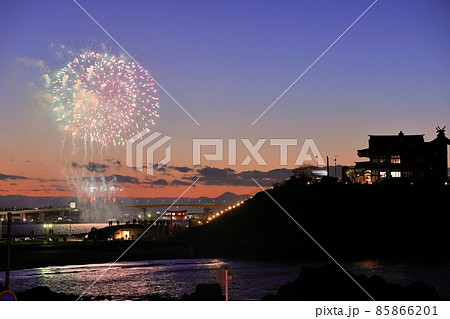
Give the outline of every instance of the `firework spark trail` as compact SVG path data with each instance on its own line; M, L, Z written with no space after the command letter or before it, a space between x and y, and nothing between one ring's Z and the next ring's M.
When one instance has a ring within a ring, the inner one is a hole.
M57 121L64 130L64 135L61 147L61 157L66 159L66 165L70 168L64 170L63 174L77 193L77 197L89 201L93 199L102 197L110 199L118 190L114 186L115 178L107 179L103 176L103 171L98 171L92 165L99 156L101 164L110 146L117 146L124 145L126 140L154 123L159 105L154 81L142 67L124 55L116 55L112 54L104 48L97 50L88 50L78 53L68 50L63 46L61 56L67 58L64 66L49 74L44 74L47 91ZM70 138L72 143L71 152L68 156L63 157L63 151ZM83 164L76 164L76 150L83 152Z
M67 132L76 138L84 139L95 144L106 145L124 145L126 139L130 136L155 123L153 118L157 117L158 99L155 95L157 91L154 82L139 65L122 56L116 56L107 52L101 53L92 51L80 54L54 74L49 85L53 106L58 120L64 127Z

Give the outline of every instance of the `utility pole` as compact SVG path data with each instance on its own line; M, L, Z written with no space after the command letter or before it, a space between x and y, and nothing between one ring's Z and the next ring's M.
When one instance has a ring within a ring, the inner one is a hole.
M8 219L7 224L7 256L6 265L5 282L6 290L10 290L10 273L11 253L11 232L12 214L10 211L7 215Z
M329 158L327 155L327 177L329 177L330 176L329 171Z
M69 237L72 236L71 232L72 232L71 228L72 218L73 220L72 215L72 210L76 208L76 202L73 201L69 203L69 220L70 218L69 225Z
M337 179L337 159L338 155L334 155L334 160L335 172L335 176Z

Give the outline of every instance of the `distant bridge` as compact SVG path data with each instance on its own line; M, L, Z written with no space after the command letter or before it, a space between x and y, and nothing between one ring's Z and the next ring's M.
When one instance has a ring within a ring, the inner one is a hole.
M178 203L174 204L173 203L159 204L143 204L125 205L121 205L118 207L131 208L135 208L139 209L142 213L146 215L147 209L161 207L171 207L175 208L184 207L203 208L206 218L210 214L212 210L223 210L230 209L235 207L235 205L222 204L210 203ZM0 218L5 219L7 214L10 213L15 216L19 216L21 220L25 220L28 215L35 214L39 214L39 221L44 221L45 214L50 213L58 213L62 216L64 216L64 213L69 213L74 212L79 210L66 207L64 208L33 209L23 210L0 211ZM235 204L238 206L240 204Z
M161 207L187 207L206 208L226 208L234 206L232 205L222 204L206 203L202 204L202 203L179 203L174 204L172 203L169 203L165 204L143 204L127 205L123 205L119 207L136 208L143 209Z
M0 215L3 219L9 212L13 215L19 215L21 219L22 220L26 218L26 215L33 214L39 214L39 219L40 221L44 221L44 214L49 213L58 213L62 214L66 212L74 212L79 210L77 209L72 209L65 207L67 208L60 208L38 209L21 210L7 211L0 211Z
M48 209L36 209L22 210L4 211L0 211L0 215L7 215L8 213L12 213L13 215L24 214L34 214L41 213L64 212L75 211L75 209L65 208L50 208Z

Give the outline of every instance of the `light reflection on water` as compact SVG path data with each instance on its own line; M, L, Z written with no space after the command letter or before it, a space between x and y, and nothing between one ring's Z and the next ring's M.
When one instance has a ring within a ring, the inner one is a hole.
M120 262L114 265L91 289L86 295L101 296L111 296L115 299L122 300L139 299L148 295L158 295L178 299L185 293L193 293L198 283L216 283L216 270L225 263L230 264L235 270L236 278L229 290L231 300L257 300L268 294L275 294L280 286L296 279L303 264L231 261L222 259L179 259L177 260L162 260L131 262ZM110 264L88 264L90 265L59 266L12 271L11 275L12 291L20 291L39 286L49 286L53 291L79 295L101 275ZM380 275L388 281L406 285L418 280L435 287L441 296L447 299L450 295L450 284L449 280L450 264L446 263L437 264L391 263L375 260L369 260L343 264L344 268L357 274L363 273L369 276L376 274ZM320 264L309 264L314 267Z
M193 259L181 260L163 260L132 262L121 262L114 265L90 290L87 295L113 296L117 300L134 299L148 295L158 295L178 299L185 293L193 293L198 283L216 283L216 270L225 263L231 264L237 274L235 282L231 285L229 290L230 298L238 300L260 299L265 295L276 292L280 286L295 279L298 275L300 269L299 265L240 262L235 262L218 259ZM91 264L89 265L48 267L14 271L11 274L12 291L20 291L39 286L49 286L53 291L79 295L100 276L110 264Z

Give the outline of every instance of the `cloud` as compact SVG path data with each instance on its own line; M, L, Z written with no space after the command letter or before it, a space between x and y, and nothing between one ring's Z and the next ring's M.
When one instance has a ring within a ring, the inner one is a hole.
M52 184L47 187L62 188L67 188L67 186L58 184Z
M108 168L109 166L105 164L97 163L90 162L89 164L85 165L84 165L81 167L91 172L100 173L101 173L105 172Z
M159 179L157 180L152 182L152 185L157 186L168 186L169 183L165 180L163 179Z
M25 180L29 179L28 177L16 175L10 175L0 174L0 181L11 180Z
M143 181L142 184L145 184L150 186L151 187L164 187L169 185L169 182L163 179L153 180L151 180L147 178L146 181Z
M293 173L292 169L275 169L265 172L256 170L250 171L246 171L239 173L239 177L243 179L251 179L253 178L257 180L260 179L264 179L269 180L273 182L283 181L293 175Z
M100 163L89 162L88 164L82 165L77 164L79 163L74 162L70 165L74 168L80 168L86 170L90 172L98 173L102 173L106 171L109 167L108 165Z
M184 180L191 181L191 183L197 179L199 177L194 175L190 175L188 176L182 176L181 179Z
M120 167L122 165L120 160L116 160L112 158L110 159L105 160L114 166L118 166Z
M208 185L236 185L238 182L238 176L236 175L236 171L230 168L223 168L223 169L212 167L206 167L197 169L197 173L201 176L201 183Z
M139 179L135 177L131 176L117 175L113 175L105 178L108 182L109 181L116 183L127 183L136 184L140 184Z
M188 182L175 179L169 183L174 186L189 186L193 183L192 182ZM194 181L196 179L195 177Z
M191 168L186 166L169 166L165 165L161 167L158 167L158 164L153 164L153 168L155 172L156 171L163 173L165 175L173 175L171 174L175 172L186 173L192 172L195 170ZM143 167L142 167L144 171L147 169L147 166L143 165ZM136 167L134 167L132 168L136 171L137 170Z
M18 57L17 60L18 62L27 66L30 66L38 68L41 70L45 70L46 68L46 66L43 60L38 60L30 58L24 57Z
M167 167L165 166L160 167L162 168L158 168L158 164L153 164L153 169L156 170L163 172L165 172L167 169ZM145 165L144 165L140 168L142 168L142 171L146 171L149 166ZM138 167L132 166L134 167L130 167L135 171L140 171L136 168ZM150 167L152 166L151 164Z
M192 170L192 168L184 166L170 166L169 169L175 170L179 172L184 173L191 172Z
M132 176L116 175L118 174L104 177L81 177L77 179L81 181L86 181L96 183L123 183L140 184L138 178Z
M276 182L283 181L290 177L293 174L291 169L276 169L265 172L256 170L251 171L237 172L230 168L223 168L205 167L196 170L200 178L199 182L205 185L219 185L242 186L254 186L256 185L252 178L256 179L260 184L265 186L270 185ZM194 180L198 177L190 176L186 176L181 179L190 180Z
M43 74L43 77L45 81L46 85L47 87L51 81L49 75L47 74Z
M158 168L158 164L153 164L153 169L156 170L163 172L166 172L168 169L168 167L164 165L165 166L159 167Z

